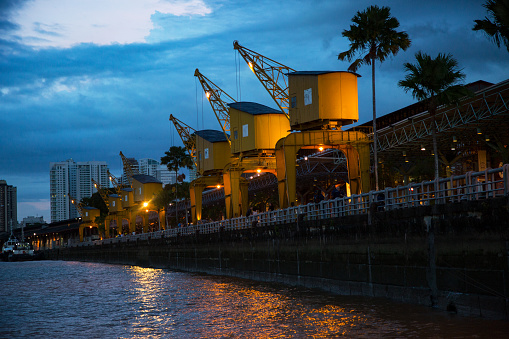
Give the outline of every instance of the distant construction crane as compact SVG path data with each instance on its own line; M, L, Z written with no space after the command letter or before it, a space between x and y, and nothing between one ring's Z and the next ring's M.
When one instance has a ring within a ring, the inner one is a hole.
M296 71L292 68L244 47L239 44L236 39L233 44L235 51L236 49L246 62L262 84L269 93L280 109L284 113L289 120L289 87L287 74Z
M225 136L231 145L230 134L231 134L230 127L230 117L229 113L228 102L230 103L237 102L233 98L202 74L201 74L197 68L194 74L199 80L202 87L218 121Z

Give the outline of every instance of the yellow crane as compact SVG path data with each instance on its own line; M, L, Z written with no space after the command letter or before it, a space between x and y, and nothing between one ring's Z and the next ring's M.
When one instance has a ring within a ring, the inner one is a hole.
M139 169L133 168L133 167L130 161L125 157L121 151L120 150L120 154L123 164L123 169L126 174L128 178L128 182L130 187L132 186L132 179L133 175L138 174L140 174L138 170Z
M101 197L105 203L107 208L109 209L109 192L104 188L96 181L92 178L91 180L98 193L99 193Z
M80 241L83 241L84 235L84 229L87 227L98 227L95 223L95 218L100 215L100 210L94 207L86 206L82 203L78 201L69 194L69 198L71 199L71 203L75 206L79 213L82 219L82 223L79 226L79 231Z
M201 85L219 123L229 143L231 144L230 136L231 132L230 127L230 119L229 110L227 102L236 102L236 100L234 99L205 76L199 72L198 67L194 74L199 80Z
M114 188L117 195L121 195L121 193L122 185L120 185L119 180L108 170L107 172L109 179L113 185Z
M291 72L295 72L295 70L274 60L260 54L242 46L241 46L236 39L233 43L235 51L236 49L246 62L262 84L269 93L280 109L284 113L289 120L289 87L287 74Z
M197 131L181 121L172 115L171 114L169 119L174 125L176 129L194 164L198 169L196 142L196 138L194 134Z
M297 152L304 148L313 149L336 148L346 155L349 175L349 183L354 194L369 191L370 182L369 171L369 141L366 135L360 132L352 131L342 131L340 126L353 123L358 120L357 88L357 74L349 72L298 72L291 68L244 47L234 40L234 47L244 59L279 107L289 120L291 129L301 131L297 133L292 133L279 140L275 147L277 167L278 186L280 206L285 208L296 201L296 175L295 164Z

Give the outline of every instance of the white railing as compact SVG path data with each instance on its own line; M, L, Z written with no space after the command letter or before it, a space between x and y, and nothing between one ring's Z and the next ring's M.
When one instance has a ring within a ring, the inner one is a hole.
M311 203L278 210L261 213L247 217L240 217L226 220L203 223L153 232L130 235L109 239L78 243L72 246L88 246L94 244L106 244L140 240L157 239L164 237L173 237L197 234L209 234L224 231L238 230L296 222L298 220L320 220L368 213L373 206L379 211L429 205L433 202L437 204L445 204L454 202L476 200L507 196L509 192L509 163L497 169L487 169L481 172L469 172L463 175L418 183L412 183L406 186L399 186L395 188L387 188L381 191L372 191L367 193L331 200L325 200L319 203Z

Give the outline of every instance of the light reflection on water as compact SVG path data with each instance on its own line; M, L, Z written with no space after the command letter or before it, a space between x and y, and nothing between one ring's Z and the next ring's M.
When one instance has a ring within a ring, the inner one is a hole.
M332 338L336 337L369 338L375 337L406 338L462 338L505 337L509 330L509 322L462 318L424 307L400 304L378 299L336 296L310 290L222 277L205 276L140 267L76 262L43 261L39 262L0 263L0 338L48 337L55 338L71 337L88 338Z

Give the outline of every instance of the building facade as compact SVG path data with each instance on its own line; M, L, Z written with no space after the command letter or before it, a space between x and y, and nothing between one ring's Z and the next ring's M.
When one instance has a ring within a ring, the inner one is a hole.
M152 159L148 158L144 158L139 160L132 158L128 158L134 171L136 168L140 174L148 175L153 177L162 182L164 188L164 185L175 183L175 174L169 171L166 165L161 165L159 161ZM127 182L127 174L123 172L122 177L122 181L123 183Z
M51 222L55 222L68 219L79 217L79 213L72 203L70 197L75 198L78 202L83 198L92 196L93 193L97 192L92 182L92 178L103 187L109 187L108 167L106 162L99 161L77 162L70 159L62 162L50 162L50 194Z
M8 185L5 180L0 180L0 232L10 232L12 226L12 229L16 227L17 223L17 188L11 185Z

